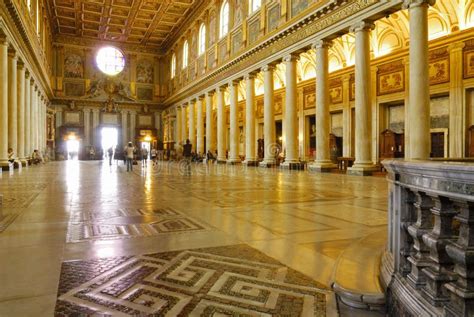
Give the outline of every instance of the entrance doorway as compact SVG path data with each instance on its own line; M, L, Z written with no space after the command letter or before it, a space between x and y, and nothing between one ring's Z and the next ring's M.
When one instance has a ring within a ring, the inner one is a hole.
M66 142L67 154L67 159L70 160L78 160L79 146L79 140L74 135L70 135L72 136L69 136Z
M118 130L117 128L109 127L103 127L101 131L101 144L104 157L106 157L109 155L108 152L109 149L112 148L112 156L118 143Z

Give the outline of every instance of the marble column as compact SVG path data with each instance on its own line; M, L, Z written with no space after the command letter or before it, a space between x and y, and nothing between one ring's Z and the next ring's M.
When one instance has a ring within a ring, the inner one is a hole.
M17 98L18 94L17 75L17 57L15 49L10 48L8 52L8 102L9 106L8 113L8 142L9 146L14 150L15 156L18 156L18 138L17 140L18 133L17 129L18 125L17 119L18 113L18 102Z
M182 125L181 136L181 140L182 144L185 144L187 139L188 139L187 128L187 123L188 125L187 118L187 109L186 105L182 105L181 108L181 119Z
M276 160L275 156L277 151L275 127L274 102L274 71L275 67L272 65L268 65L264 67L263 66L262 70L264 74L264 160L260 164L260 166L265 167L271 167L276 164Z
M210 152L214 155L216 149L215 142L215 127L213 116L213 101L214 91L209 91L211 92L207 92L206 97L206 147L207 151L212 151Z
M359 175L370 175L376 168L372 160L372 132L371 109L372 104L371 97L371 87L370 50L370 32L374 27L374 25L365 21L361 21L351 28L351 31L355 33L356 41L355 79L355 143L355 161L353 167L348 169L348 174Z
M430 155L430 104L429 81L428 42L428 10L429 6L434 4L436 0L405 0L404 7L409 9L410 44L409 48L410 68L410 78L408 111L410 119L410 140L409 144L410 148L408 159L428 159Z
M20 60L18 61L17 78L17 86L18 84L17 95L18 107L17 120L18 124L17 129L17 154L19 159L24 163L25 155L25 67L23 62Z
M465 42L458 42L450 45L448 48L450 55L450 90L449 97L450 101L449 112L449 158L461 158L465 156L464 146L465 144L465 127L463 123L463 112L465 105L463 101L463 97L465 89L463 83L463 49L465 46Z
M350 75L343 75L342 78L343 110L343 157L352 157L352 110L350 100Z
M8 166L8 100L8 43L6 38L0 38L0 167Z
M176 142L175 146L179 146L181 144L182 138L181 131L182 133L182 122L181 117L182 119L181 112L181 107L179 106L175 106L176 118L176 127L175 129L176 133L175 138Z
M25 117L24 130L24 148L25 158L29 158L32 153L31 150L31 141L30 137L31 125L31 119L30 115L31 109L31 81L30 74L28 70L26 70L25 73L25 113L24 119Z
M91 140L90 121L90 117L91 109L89 108L84 108L83 110L84 130L84 143L82 143L86 146L92 145Z
M227 161L228 164L234 164L241 163L241 160L239 156L239 138L238 115L238 81L232 81L229 83L230 93L230 117L229 124L230 122L229 151L229 157Z
M122 138L122 147L124 147L129 143L127 142L131 141L128 136L128 111L126 110L121 110L121 120Z
M330 111L329 88L329 73L328 52L332 42L321 40L313 46L316 51L316 161L311 166L312 169L322 172L327 172L337 167L330 159Z
M189 125L188 138L192 146L193 151L197 150L196 149L196 135L195 116L195 107L196 105L195 100L190 100L189 105L189 119L188 117L189 122L188 127Z
M297 68L298 55L291 54L283 58L286 68L286 75L285 96L286 100L285 105L285 115L284 119L285 139L286 150L284 163L282 165L283 168L294 169L300 169L301 165L300 164L298 146L298 129L297 106Z
M35 130L35 121L36 119L34 115L35 115L36 107L36 102L37 86L35 86L35 82L32 78L31 82L30 91L30 101L31 99L30 108L30 114L29 112L30 120L30 132L29 136L30 140L30 153L31 153L36 149L36 145L34 136Z
M227 159L226 156L226 136L225 138L226 130L226 116L225 105L224 94L225 88L220 86L217 90L217 144L218 152L217 163L225 163Z
M255 74L251 73L245 77L246 85L246 134L245 132L246 140L246 154L244 164L251 166L255 166L259 163L256 154L256 126L255 103Z
M92 130L91 145L95 147L96 147L96 151L99 147L100 137L99 125L99 121L100 111L99 109L92 109ZM131 139L132 143L134 141L131 135Z
M202 101L204 97L200 95L197 99L196 105L197 111L197 130L196 153L203 155L205 155L204 150L204 132L203 103Z
M135 144L136 140L136 115L137 115L136 111L130 111L130 138L133 144Z

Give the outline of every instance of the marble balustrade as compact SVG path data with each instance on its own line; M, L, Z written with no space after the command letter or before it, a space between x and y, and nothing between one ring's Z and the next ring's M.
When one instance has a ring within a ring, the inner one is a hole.
M382 266L382 281L387 288L388 306L393 316L408 314L424 316L471 316L474 309L474 277L472 273L474 262L472 255L474 247L474 167L470 162L414 161L388 160L383 163L388 172L389 187L388 240L387 250L383 257Z

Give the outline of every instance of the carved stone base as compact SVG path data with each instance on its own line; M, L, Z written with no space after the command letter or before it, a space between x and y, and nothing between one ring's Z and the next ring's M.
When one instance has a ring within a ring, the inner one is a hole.
M226 161L226 164L229 165L238 165L242 163L243 162L239 159L230 159Z
M338 166L330 161L328 162L315 162L309 165L308 166L308 170L311 171L322 173L327 173L337 168L337 167Z
M280 165L281 170L282 169L295 170L304 170L305 168L305 164L300 162L285 162Z
M371 176L372 174L378 170L378 169L375 165L371 164L354 164L353 166L348 168L347 170L347 174L351 175L360 176Z
M464 289L460 288L457 284L453 283L449 283L444 286L451 292L450 300L451 299L450 303L445 307L445 311L446 317L471 317L474 311L474 292L470 292Z
M259 164L259 162L255 160L244 160L246 161L242 162L243 165L248 166L258 166Z
M218 158L217 163L218 164L227 164L227 160L219 160Z

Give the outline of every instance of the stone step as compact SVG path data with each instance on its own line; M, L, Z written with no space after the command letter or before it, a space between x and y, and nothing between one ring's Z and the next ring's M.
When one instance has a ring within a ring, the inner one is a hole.
M342 252L337 261L334 272L332 287L340 301L349 306L355 308L367 310L376 310L381 311L385 310L385 294L379 278L380 274L380 266L381 256L386 247L387 235L387 230L383 229L367 236L355 242Z

